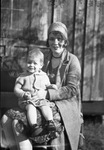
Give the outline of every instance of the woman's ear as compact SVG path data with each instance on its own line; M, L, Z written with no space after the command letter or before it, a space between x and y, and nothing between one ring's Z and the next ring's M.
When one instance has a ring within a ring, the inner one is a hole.
M67 47L68 43L69 42L65 41L64 47Z

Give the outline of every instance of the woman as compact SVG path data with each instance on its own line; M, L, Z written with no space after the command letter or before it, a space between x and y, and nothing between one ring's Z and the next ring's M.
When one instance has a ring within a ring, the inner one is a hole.
M76 56L72 54L67 50L68 36L67 28L66 27L63 23L59 22L55 22L49 27L48 34L47 44L49 48L49 50L45 55L45 61L44 70L48 75L52 84L56 84L58 88L57 90L53 89L48 89L48 91L46 97L53 103L54 103L57 108L57 109L60 114L62 121L61 120L63 127L64 125L64 129L58 137L52 140L51 140L50 144L52 145L52 149L59 150L77 150L78 148L79 138L81 125L80 110L81 110L80 103L80 84L81 70L79 62ZM18 143L17 149L24 150L28 149L32 150L32 146L31 142L27 139L25 135L19 134L18 133L15 129L16 124L16 120L12 121L8 117L4 115L3 120L3 126L6 119L13 123L12 124L12 125L14 132L12 135L15 134L16 143Z

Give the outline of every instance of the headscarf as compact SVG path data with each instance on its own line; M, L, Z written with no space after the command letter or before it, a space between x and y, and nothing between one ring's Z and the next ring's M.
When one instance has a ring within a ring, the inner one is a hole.
M55 22L51 24L48 30L48 36L49 38L49 34L53 31L57 31L61 33L66 41L67 41L68 37L68 34L67 27L65 26L66 25L61 22Z

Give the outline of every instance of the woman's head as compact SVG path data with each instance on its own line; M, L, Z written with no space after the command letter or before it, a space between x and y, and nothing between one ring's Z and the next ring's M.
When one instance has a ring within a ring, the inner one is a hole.
M66 25L61 22L55 22L51 24L48 30L48 36L49 38L49 34L54 31L56 31L60 32L65 40L67 41L68 37L68 34L67 27L65 26Z
M35 48L33 49L28 52L27 61L27 68L28 72L32 73L37 72L43 67L44 61L44 56L40 49L39 48Z
M56 52L56 53L60 52L60 54L62 50L63 52L63 48L66 47L68 39L68 34L66 26L62 23L60 22L55 22L51 24L48 30L48 40L47 41L48 45L52 51L52 52Z

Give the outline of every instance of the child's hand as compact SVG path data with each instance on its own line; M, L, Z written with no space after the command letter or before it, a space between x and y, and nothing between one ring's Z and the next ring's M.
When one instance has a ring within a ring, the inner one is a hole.
M31 93L29 92L25 92L23 97L26 101L27 100L31 99Z
M56 89L57 91L58 88L56 84L52 84L48 86L47 85L47 89Z

